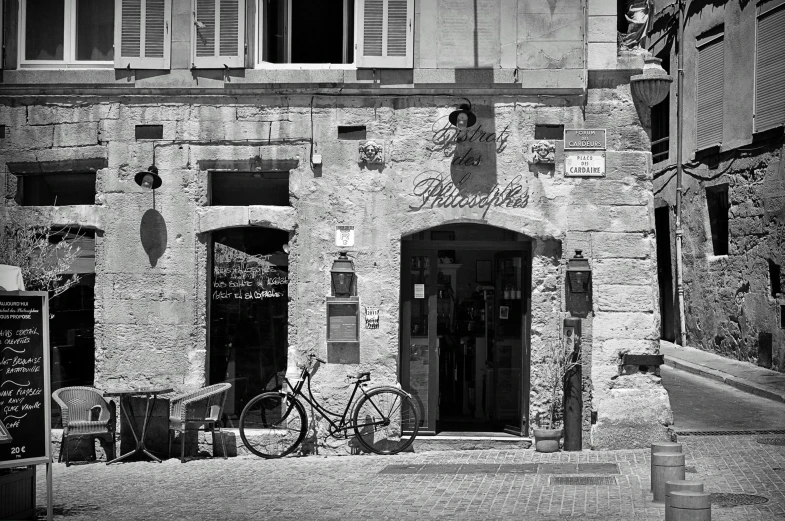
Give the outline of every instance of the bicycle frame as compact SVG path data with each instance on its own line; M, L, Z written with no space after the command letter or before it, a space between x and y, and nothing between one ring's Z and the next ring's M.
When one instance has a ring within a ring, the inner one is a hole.
M295 386L292 386L288 380L284 376L284 381L291 391L286 393L288 399L294 399L298 396L304 400L313 408L314 408L327 420L331 427L328 435L334 437L342 431L348 436L347 431L355 427L350 418L346 418L353 403L358 389L365 395L368 395L362 385L369 380L356 380L350 397L342 414L340 415L323 407L312 394L310 383L311 381L311 375L307 367L304 367L301 374L300 379ZM384 421L362 423L360 426L368 426L383 425ZM302 390L307 380L308 397L305 395ZM287 414L290 412L293 405L288 405ZM331 417L336 418L335 422Z

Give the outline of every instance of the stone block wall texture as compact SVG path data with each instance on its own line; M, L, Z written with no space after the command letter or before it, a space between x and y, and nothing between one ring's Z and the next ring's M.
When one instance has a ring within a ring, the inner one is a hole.
M782 156L784 149L780 139L763 145L749 157L732 158L719 163L718 168L723 174L705 182L702 178L710 176L711 170L701 168L695 176L685 176L682 220L684 228L684 278L686 325L688 345L742 361L759 363L760 334L771 335L771 369L785 372L785 331L781 322L785 296L773 296L769 262L785 268L785 184ZM727 185L729 202L728 219L729 250L727 255L715 256L713 247L705 188L717 185ZM664 200L671 201L672 187L667 184L662 192ZM780 270L779 287L785 289L785 270Z
M347 371L372 370L375 383L396 383L398 376L401 237L442 224L462 222L491 225L524 234L532 240L531 351L530 419L547 406L541 368L549 344L561 341L562 319L568 315L564 298L564 268L576 248L583 249L593 266L593 310L585 320L585 434L594 448L640 447L664 436L670 413L667 395L656 377L636 375L615 377L620 352L656 353L659 331L653 227L653 200L648 136L640 121L627 84L590 89L586 106L571 97L524 102L500 97L473 97L472 102L481 129L504 141L438 142L455 99L430 96L193 96L187 101L152 95L98 103L63 96L55 100L0 98L0 123L10 128L10 138L0 141L2 186L12 186L14 165L96 158L107 161L98 172L96 205L71 210L22 208L5 199L4 214L41 212L43 219L84 220L97 229L95 306L96 386L101 388L164 383L180 391L204 385L207 357L207 261L210 230L255 223L290 231L289 376L295 375L307 352L326 357L325 298L330 293L329 272L339 249L334 244L335 225L357 226L353 256L361 305L380 308L380 328L360 330L360 366L329 364L318 370L314 390L330 407L348 397ZM290 161L291 208L208 208L207 171L215 167L241 168L260 160ZM569 127L608 128L607 177L599 179L564 178L561 154L554 168L526 166L537 123L558 123ZM495 187L520 186L528 201L524 208L440 206L438 198L417 195L415 188L424 175L442 179L446 187L464 181L468 193L487 193ZM358 162L358 142L337 139L337 125L366 125L368 138L384 145L384 164L376 166ZM152 164L154 156L164 183L154 194L135 185L133 175ZM163 141L135 141L135 124L163 124ZM475 167L455 163L468 155L482 159ZM311 168L311 154L322 154L322 168ZM592 409L597 413L597 424L589 426Z

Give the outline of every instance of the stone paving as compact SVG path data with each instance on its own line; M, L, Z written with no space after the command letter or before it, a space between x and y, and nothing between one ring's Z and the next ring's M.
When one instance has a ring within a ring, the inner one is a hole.
M56 464L54 470L55 519L69 521L101 519L112 520L356 520L416 520L426 519L473 520L484 519L653 521L664 519L664 506L651 503L649 450L630 450L542 454L530 450L491 450L413 453L394 456L309 456L267 461L247 455L235 458L195 460L182 464L174 458L161 464L138 462L107 466L102 463L71 465ZM678 440L683 443L688 467L696 470L686 478L703 481L708 492L748 493L767 497L767 504L712 509L712 520L785 520L785 446L759 444L755 439L762 436L691 436ZM551 478L570 475L577 467L580 476L613 476L616 485L550 485ZM46 506L42 471L38 480L38 505ZM614 475L612 465L617 463L619 473ZM580 464L555 467L553 463Z

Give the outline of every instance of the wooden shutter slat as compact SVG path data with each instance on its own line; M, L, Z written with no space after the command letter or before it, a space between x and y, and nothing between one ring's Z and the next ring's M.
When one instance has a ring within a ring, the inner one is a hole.
M121 55L128 57L141 57L141 38L142 16L141 0L124 0L122 3L122 20Z
M235 0L221 0L220 7L220 49L219 51L221 56L234 56L239 55L238 35L239 31L239 3Z
M364 54L367 56L383 56L383 35L384 17L383 0L366 0L364 7L364 26L363 30L364 48Z
M201 68L245 67L245 0L195 0L195 29L192 34L194 38L194 67Z
M785 57L782 52L785 47L785 4L770 11L759 17L758 24L756 47L756 80L755 103L755 133L770 129L785 123L785 99L783 95L782 81L785 76Z
M411 68L413 64L413 34L414 0L356 0L356 14L357 26L355 32L358 36L356 50L356 63L358 67L399 68Z
M120 49L115 54L115 68L152 69L168 69L170 65L171 36L169 29L171 18L171 0L115 0L115 49Z
M215 48L216 18L216 4L215 0L196 0L196 16L197 20L196 31L196 57L211 57L216 55Z
M406 32L407 28L407 0L388 0L388 9L387 56L406 56L407 44Z
M163 0L146 0L145 33L145 57L163 58L165 45L165 14L164 16L165 6Z
M721 37L699 48L698 53L697 109L697 148L702 149L722 142L723 128L723 97L724 75L724 37Z

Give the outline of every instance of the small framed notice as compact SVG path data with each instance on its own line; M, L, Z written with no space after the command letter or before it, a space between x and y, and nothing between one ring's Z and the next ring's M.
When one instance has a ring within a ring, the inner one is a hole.
M414 287L414 298L416 299L420 299L425 298L425 285L423 284L415 284Z
M359 301L355 300L331 299L327 301L327 342L359 342Z
M346 225L336 225L335 245L341 247L350 247L354 246L355 242L355 227Z

